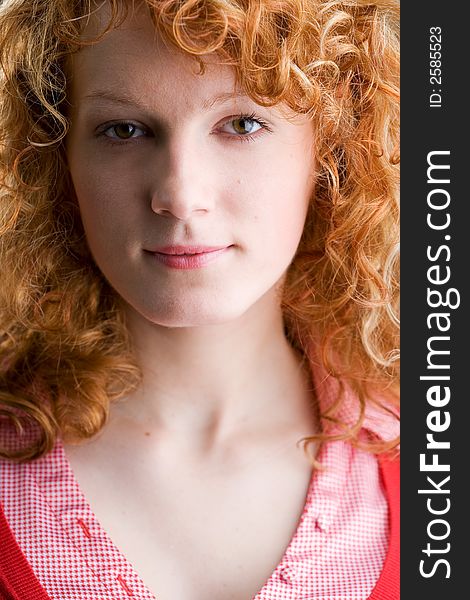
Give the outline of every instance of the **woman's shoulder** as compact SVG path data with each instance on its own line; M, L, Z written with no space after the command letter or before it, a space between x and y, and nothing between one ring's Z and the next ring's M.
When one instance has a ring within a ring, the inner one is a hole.
M389 526L389 541L387 554L381 574L374 589L373 590L369 600L396 600L400 598L400 460L399 455L392 457L388 455L382 455L378 460L386 497L388 502Z
M369 518L382 506L382 526L385 527L387 544L384 559L375 585L372 590L368 600L398 600L400 595L400 452L376 454L348 445L350 457L348 477L352 479L350 485L355 488L360 485L361 492L356 497L357 506L363 505L365 519L361 525L369 527Z
M34 540L28 539L29 535L28 524L33 519L41 521L46 512L38 500L37 488L34 471L31 467L35 462L20 462L0 457L0 539L2 550L0 554L0 597L9 600L49 600L49 597L37 579L27 558L29 550L34 550ZM11 443L8 448L13 449Z

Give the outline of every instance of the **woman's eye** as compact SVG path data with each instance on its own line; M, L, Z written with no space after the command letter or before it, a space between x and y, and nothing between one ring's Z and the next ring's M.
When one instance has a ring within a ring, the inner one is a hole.
M126 140L144 136L147 134L143 129L132 123L128 122L120 122L107 127L107 128L102 130L102 134L112 139L117 140ZM135 135L138 131L140 134Z
M238 117L228 122L228 123L233 129L237 133L243 135L250 134L254 133L262 127L260 123L254 119L249 117Z
M239 115L236 117L229 120L222 126L221 131L225 133L231 133L233 138L250 141L254 140L253 134L255 134L260 130L272 131L268 124L253 114L251 115ZM234 133L238 135L233 135Z

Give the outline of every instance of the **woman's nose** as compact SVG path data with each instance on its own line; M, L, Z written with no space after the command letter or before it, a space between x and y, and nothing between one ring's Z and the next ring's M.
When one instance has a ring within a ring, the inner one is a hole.
M181 144L178 148L168 149L161 168L155 178L152 191L151 206L153 212L161 216L172 217L182 220L186 220L197 213L203 214L212 210L214 203L214 189L211 175L215 171L208 166L203 153L196 148Z

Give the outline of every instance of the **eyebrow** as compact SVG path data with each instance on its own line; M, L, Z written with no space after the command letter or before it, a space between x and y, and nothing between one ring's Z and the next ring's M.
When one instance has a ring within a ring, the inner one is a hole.
M141 106L142 104L138 99L131 96L128 96L122 93L109 90L96 90L91 92L83 97L84 100L102 99L129 106ZM204 100L201 107L204 112L208 111L216 105L225 103L230 100L245 98L244 99L252 100L242 91L236 91L234 92L226 92L219 94L212 98Z

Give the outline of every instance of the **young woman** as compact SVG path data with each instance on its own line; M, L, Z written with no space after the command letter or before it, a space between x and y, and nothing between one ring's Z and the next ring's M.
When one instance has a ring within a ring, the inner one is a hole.
M1 427L0 598L28 600L137 599L179 600L398 599L397 550L397 428L397 158L398 10L396 1L230 0L82 0L7 0L0 11L0 174L1 224L0 387Z

